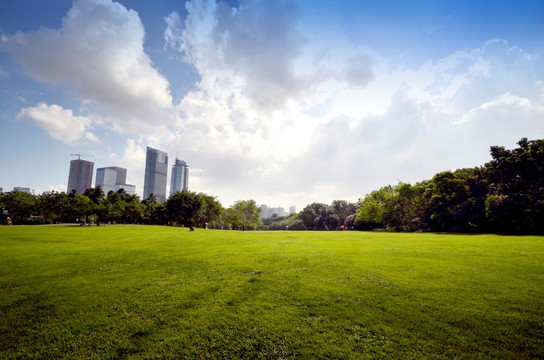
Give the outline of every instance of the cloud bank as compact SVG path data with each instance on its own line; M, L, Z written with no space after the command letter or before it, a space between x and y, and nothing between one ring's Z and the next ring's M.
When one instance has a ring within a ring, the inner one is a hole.
M13 35L5 35L2 39L3 46L25 69L30 75L44 83L67 86L75 90L79 99L84 102L96 104L107 113L117 131L137 132L152 129L159 122L168 122L168 111L172 106L168 80L154 68L153 63L144 50L143 45L145 33L144 28L137 13L109 0L75 0L72 7L62 21L62 27L58 29L41 28L35 32L19 32Z
M191 167L191 189L217 195L227 206L236 200L251 198L264 203L303 206L314 201L329 202L335 199L354 200L379 187L399 181L413 182L427 179L439 171L484 164L489 159L488 150L491 145L513 146L521 137L542 137L544 133L544 65L539 57L502 39L490 39L479 47L461 49L441 58L423 61L415 66L385 58L373 49L353 42L340 24L325 21L318 24L305 19L306 12L294 1L240 1L236 7L221 1L192 0L186 3L187 14L182 18L176 11L164 15L164 50L171 56L172 66L191 66L199 78L180 99L171 99L170 85L183 79L167 78L158 71L143 46L146 31L137 13L109 0L76 0L63 21L61 29L41 29L32 33L18 33L3 37L3 45L30 75L45 83L73 87L82 103L99 106L102 122L92 121L92 116L77 116L58 105L41 104L21 110L19 117L29 117L56 139L72 143L94 137L90 131L105 125L124 135L125 151L119 155L112 154L110 159L130 169L138 189L142 189L145 145L168 151L172 160L177 152Z

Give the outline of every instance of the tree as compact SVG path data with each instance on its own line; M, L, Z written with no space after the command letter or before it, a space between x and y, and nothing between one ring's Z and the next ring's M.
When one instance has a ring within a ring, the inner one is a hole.
M232 207L229 207L223 211L221 215L222 220L222 223L226 224L228 228L232 229L233 230L242 229L243 222L242 221L242 215L239 211Z
M197 200L201 203L201 207L195 216L195 225L201 227L205 227L207 223L210 227L214 222L219 220L223 208L220 202L215 197L201 193L197 194Z
M331 216L332 219L328 222L332 225L330 226L335 228L341 225L344 225L347 218L351 215L355 213L357 209L357 205L344 200L334 200L331 204L330 208L332 213Z
M230 207L237 212L244 228L248 230L255 230L261 223L260 215L261 209L256 204L255 200L238 200Z
M97 186L96 188L90 188L85 191L84 195L88 197L94 204L99 205L105 200L105 195L103 190L101 186Z
M169 197L166 203L166 207L168 218L173 222L187 226L193 226L197 220L196 217L202 206L202 204L196 193L183 188L182 192L177 192Z
M21 224L25 222L32 215L36 205L36 199L34 195L24 192L17 191L14 191L3 194L2 198L3 206L9 212L9 216L11 217L14 224Z
M394 206L397 203L398 193L397 189L389 185L372 192L359 201L359 209L357 210L358 226L365 229L386 228L391 226L392 222Z
M428 182L424 194L428 204L427 208L426 221L430 228L434 231L466 230L468 227L468 218L466 204L469 194L469 188L466 181L450 171L446 171L437 174Z
M81 220L86 220L88 216L94 212L94 204L87 196L75 193L73 197L70 198L70 204L73 212L76 217ZM74 220L76 219L71 219Z
M161 220L161 215L164 211L164 209L161 209L161 204L156 201L155 194L151 193L148 198L142 201L145 207L144 216L144 222L147 224L159 224Z
M57 192L53 191L50 193L45 193L37 197L38 208L39 212L44 218L45 222L52 222L63 221L67 214L65 213L70 210L70 205L66 194L62 192Z
M140 221L143 217L145 213L145 205L142 203L138 201L133 201L126 203L125 209L127 218L129 223L136 223Z
M331 221L330 216L332 212L329 206L325 204L321 203L313 203L306 206L298 215L308 230L320 230L329 229L333 221Z
M536 140L530 141L526 138L522 138L518 143L519 147L513 150L507 150L503 147L491 146L491 155L493 160L485 165L486 169L489 173L489 196L486 202L486 210L494 226L493 230L514 233L544 233L544 140Z

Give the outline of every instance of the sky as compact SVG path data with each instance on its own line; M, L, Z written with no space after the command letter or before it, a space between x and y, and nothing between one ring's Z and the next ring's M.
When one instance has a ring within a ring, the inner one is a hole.
M458 0L430 1L232 0L227 1L121 0L20 0L0 2L0 186L7 192L18 186L31 188L36 194L51 190L66 191L70 161L80 154L98 167L119 166L127 168L127 182L136 185L136 193L142 196L147 145L169 153L169 168L177 156L189 165L189 190L215 196L226 208L238 200L251 200L274 207L295 205L298 211L312 202L353 201L383 186L427 180L439 172L483 165L490 160L489 147L496 145L514 149L521 138L544 139L544 1Z

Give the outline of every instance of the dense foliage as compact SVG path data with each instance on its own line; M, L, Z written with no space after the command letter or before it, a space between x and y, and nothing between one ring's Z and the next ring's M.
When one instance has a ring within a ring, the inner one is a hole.
M54 192L36 196L31 194L17 191L0 194L0 207L8 213L1 218L2 223L6 223L9 216L13 224L44 224L74 222L103 224L110 223L150 224L207 227L230 229L256 229L260 224L260 209L253 200L239 201L226 210L215 197L205 194L184 190L171 195L164 204L157 202L153 194L147 199L140 201L139 196L127 193L122 189L117 192L111 191L107 194L99 187L87 189L84 195L73 192L69 194Z
M519 147L513 150L507 150L503 147L491 147L492 160L482 167L437 173L431 180L413 184L400 183L395 186L386 186L367 195L359 201L356 223L359 229L384 229L406 231L442 231L487 232L544 234L544 140L529 141L525 138L520 140Z

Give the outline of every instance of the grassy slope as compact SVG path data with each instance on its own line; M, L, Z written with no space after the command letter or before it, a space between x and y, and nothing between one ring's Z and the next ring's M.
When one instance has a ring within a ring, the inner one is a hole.
M346 232L243 232L200 230L191 233L186 229L161 227L118 226L85 228L73 227L3 227L0 232L0 358L121 358L125 357L150 358L354 358L544 358L544 237L518 237Z

